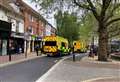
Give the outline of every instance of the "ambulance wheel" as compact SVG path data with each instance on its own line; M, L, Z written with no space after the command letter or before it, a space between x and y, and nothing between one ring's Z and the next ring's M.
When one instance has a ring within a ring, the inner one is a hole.
M47 53L47 57L50 57L49 53L48 55Z
M60 51L58 51L57 56L61 57L62 55Z

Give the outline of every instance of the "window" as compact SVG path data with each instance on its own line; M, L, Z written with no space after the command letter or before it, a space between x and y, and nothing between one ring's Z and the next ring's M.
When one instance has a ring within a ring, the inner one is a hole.
M29 15L29 19L32 23L34 19L32 15Z
M65 43L63 42L61 43L62 47L65 47Z
M46 41L45 44L45 46L56 46L56 41Z
M73 44L76 45L76 43Z
M11 22L11 19L13 18L8 17L8 22Z
M0 55L2 55L2 40L0 38Z
M19 23L21 22L17 21L16 24L16 32L19 32Z

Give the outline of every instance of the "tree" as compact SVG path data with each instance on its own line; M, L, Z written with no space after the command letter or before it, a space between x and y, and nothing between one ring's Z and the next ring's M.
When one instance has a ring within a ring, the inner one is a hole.
M94 1L90 0L85 0L86 2L81 3L83 4L79 3L79 2L78 0L74 0L74 3L78 6L82 8L86 9L92 12L98 23L99 43L99 49L98 56L98 60L103 61L107 61L108 47L108 34L107 30L108 30L107 28L113 23L119 20L120 20L120 18L113 18L114 14L114 11L119 7L118 0L97 0L99 1L92 0ZM99 12L97 11L98 9L95 5L96 2L100 4L100 10ZM85 4L83 3L87 3L87 5Z
M79 34L79 26L77 25L79 25L77 21L77 17L71 14L70 14L67 12L61 13L63 12L59 11L58 12L55 16L57 24L57 35L61 36L68 39L68 40L70 44L70 46L72 46L72 42L75 40L78 40L80 35Z
M90 43L92 37L92 33L96 34L93 36L97 36L97 31L96 33L97 28L97 24L95 24L96 21L92 14L93 13L87 13L86 16L83 17L80 22L80 39L83 39L89 42L87 43ZM92 21L91 22L91 20L92 20Z
M116 14L115 13L118 8L119 8L120 4L120 0L43 0L41 3L40 1L42 0L34 0L40 2L38 3L48 4L43 6L49 9L53 9L52 8L59 10L61 7L57 7L60 5L61 6L61 2L62 3L66 5L64 7L68 6L68 10L72 9L70 8L71 6L76 8L84 10L84 12L92 12L92 13L96 20L98 24L98 30L97 28L99 39L99 43L98 56L98 60L103 61L107 61L108 49L108 27L110 27L114 22L115 24L115 22L120 20L120 17L116 16ZM80 13L79 15L81 15Z

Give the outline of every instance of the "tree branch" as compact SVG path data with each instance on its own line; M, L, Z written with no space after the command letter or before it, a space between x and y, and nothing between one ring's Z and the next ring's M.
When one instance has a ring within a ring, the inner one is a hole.
M87 3L88 1L90 8L91 6L91 10L96 19L99 20L99 16L96 9L93 4L91 0L87 0Z
M90 10L89 6L84 4L80 4L75 0L73 1L74 3L75 4L81 8L85 9Z
M120 18L117 18L113 19L106 24L107 27L113 23L119 21L120 19Z
M92 0L88 0L86 1L90 4L89 5L83 4L79 4L81 3L77 2L77 0L74 0L74 4L75 4L80 7L84 9L90 10L93 14L97 20L99 20L99 16L96 10L96 9L91 1Z
M113 33L119 30L120 30L119 26L118 25L114 26L115 25L111 26L111 30L110 27L108 33Z
M108 38L116 37L116 36L120 35L120 31L117 32L113 34L110 34Z
M111 9L110 15L107 16L104 21L108 21L113 15L113 13L116 9L120 7L120 3L117 3L112 10Z
M106 14L106 12L111 2L111 0L102 0L103 5L102 6L101 15L100 13L101 19L104 19Z

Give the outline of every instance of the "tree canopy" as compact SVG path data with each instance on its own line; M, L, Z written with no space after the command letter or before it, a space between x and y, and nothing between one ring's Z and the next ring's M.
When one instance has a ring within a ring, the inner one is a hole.
M68 39L71 44L73 42L71 41L78 40L80 35L79 32L79 23L77 21L77 17L72 14L70 14L67 12L62 13L60 10L55 16L57 24L57 35L61 36Z

